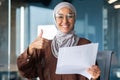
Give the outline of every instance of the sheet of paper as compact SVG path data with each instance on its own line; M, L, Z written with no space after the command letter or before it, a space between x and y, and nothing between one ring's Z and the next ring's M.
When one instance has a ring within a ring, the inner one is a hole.
M56 29L55 25L39 25L38 28L38 35L39 35L42 28L43 32L43 36L41 36L49 40L52 40L57 33L57 29Z
M98 49L98 43L89 43L91 44L80 45L82 46L67 47L60 48L59 51L58 59L57 63L56 74L80 74L88 78L89 80L91 77L91 76L87 71L88 68L95 64L96 60L97 53Z

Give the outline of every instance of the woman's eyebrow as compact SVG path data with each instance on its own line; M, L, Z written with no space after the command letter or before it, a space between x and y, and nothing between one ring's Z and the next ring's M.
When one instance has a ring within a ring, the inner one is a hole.
M59 15L64 15L61 13L56 13Z
M67 13L70 14L75 14L73 12L69 12L71 13ZM65 14L59 13L56 14L63 15Z

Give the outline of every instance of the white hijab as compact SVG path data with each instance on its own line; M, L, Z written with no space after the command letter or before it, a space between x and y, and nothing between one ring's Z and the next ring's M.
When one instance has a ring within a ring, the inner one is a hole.
M70 32L66 34L65 34L59 30L58 31L58 32L54 38L52 42L51 47L53 55L57 58L58 56L59 48L64 47L76 46L79 40L79 37L75 35L74 30L73 30ZM55 15L61 8L66 7L70 8L72 12L74 12L76 18L76 11L73 5L67 2L62 2L57 5L56 6L54 9L53 13L54 21L55 19L55 23L56 25Z

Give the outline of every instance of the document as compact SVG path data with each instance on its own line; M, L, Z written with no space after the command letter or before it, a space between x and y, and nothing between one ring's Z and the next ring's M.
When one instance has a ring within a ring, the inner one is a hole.
M79 45L81 46L66 47L60 48L59 51L57 65L56 70L56 74L80 74L88 78L89 80L91 77L91 76L87 71L87 69L91 67L93 65L95 65L97 53L98 51L98 43L89 43L91 44Z
M52 40L57 33L57 29L55 25L38 25L38 29L37 33L38 31L37 35L39 35L41 31L42 28L43 31L43 36L41 37L48 39L48 40Z

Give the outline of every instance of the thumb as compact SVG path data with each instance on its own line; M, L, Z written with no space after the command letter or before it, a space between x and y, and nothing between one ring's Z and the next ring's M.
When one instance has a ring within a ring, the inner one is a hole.
M41 39L43 34L43 29L41 29L39 36Z

